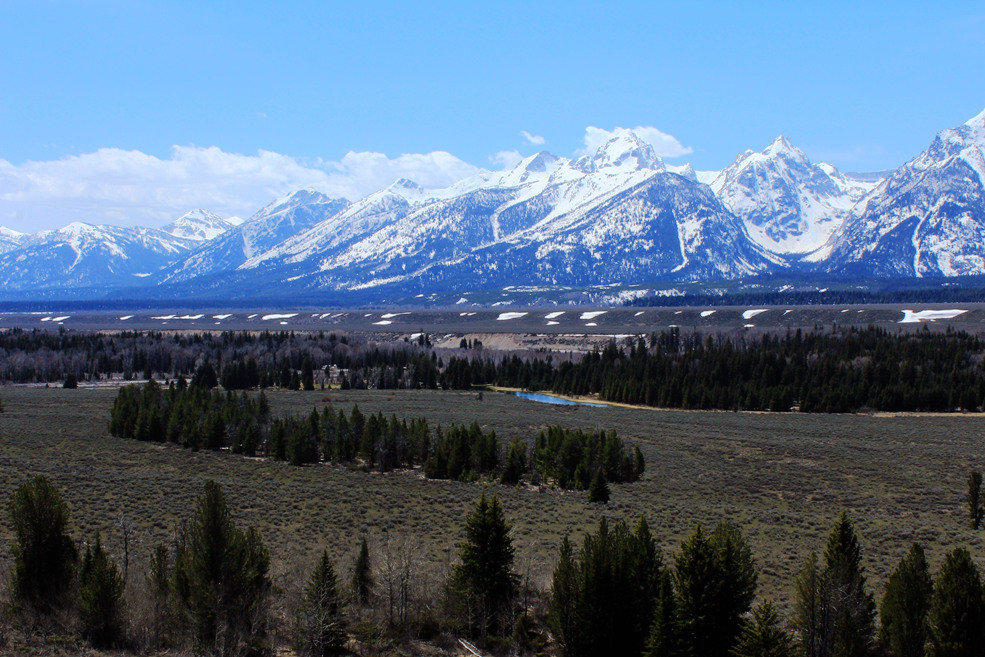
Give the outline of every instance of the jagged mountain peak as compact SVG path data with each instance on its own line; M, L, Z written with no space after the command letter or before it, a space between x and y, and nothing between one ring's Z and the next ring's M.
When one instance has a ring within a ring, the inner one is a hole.
M873 186L845 179L833 166L816 164L781 134L759 154L748 150L742 154L711 183L712 188L726 206L743 221L754 240L770 252L780 254L805 254L818 250L844 222L852 208Z
M802 161L807 161L808 159L804 153L790 142L786 137L781 134L775 138L767 148L763 150L763 155L770 157L779 157L790 158Z
M397 180L387 187L381 190L380 194L387 195L395 195L411 203L419 202L425 198L427 192L424 187L409 179L401 177ZM366 198L372 198L377 195L371 195Z
M578 159L575 163L575 167L587 173L611 168L635 170L642 169L650 169L660 171L665 169L663 161L656 154L652 146L632 130L628 129L617 129L613 135L592 154L586 155Z
M236 225L229 221L210 211L202 209L195 209L183 215L171 223L163 227L162 230L172 235L197 241L206 241L217 237Z
M981 128L985 128L985 109L981 112L967 121L966 121L964 125L972 127Z

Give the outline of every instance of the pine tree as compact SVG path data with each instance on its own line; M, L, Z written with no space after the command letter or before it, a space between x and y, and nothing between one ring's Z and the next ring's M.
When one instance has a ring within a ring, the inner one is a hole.
M933 593L933 585L923 549L914 543L889 577L880 609L881 626L879 634L880 642L897 657L923 657L927 634L927 618Z
M824 555L826 580L832 588L832 599L835 605L835 630L831 654L846 657L861 657L868 654L871 649L874 632L875 603L872 594L865 591L865 579L861 562L861 548L855 533L853 524L846 512L842 512L831 531Z
M145 578L153 610L151 629L151 638L152 644L155 648L161 644L169 620L168 615L169 610L168 603L171 587L170 579L171 574L168 551L164 544L157 543L151 555L148 571Z
M755 592L757 576L748 545L737 529L729 523L723 521L711 535L706 535L700 526L682 545L675 564L675 586L683 639L694 653L710 657L727 656L741 631L742 617L750 608Z
M719 633L722 650L726 649L734 644L741 631L745 616L750 609L755 596L758 575L752 556L750 547L736 526L726 520L718 524L710 537L710 541L716 552L717 564L722 580L719 590L718 612Z
M983 506L981 495L982 483L982 473L978 471L974 471L969 475L968 486L967 501L971 528L976 530L980 528L985 510Z
M176 557L172 583L183 608L193 621L199 646L207 650L232 649L244 641L261 634L265 630L266 608L270 587L268 575L269 556L257 532L251 526L245 534L235 526L220 488L214 481L207 481L203 496L199 498L193 520L188 530L186 543Z
M791 636L780 627L780 622L774 604L769 600L764 600L753 611L752 618L745 624L731 653L733 657L793 657L795 653Z
M515 550L510 535L511 525L506 522L502 506L495 493L490 500L484 491L471 513L467 516L465 524L466 539L460 545L460 564L455 567L452 577L452 587L457 597L471 636L479 638L484 644L490 634L501 636L512 626L513 605L516 594L518 577L512 570Z
M518 483L527 469L527 447L525 442L520 437L514 437L510 443L507 454L506 463L501 478L502 483L512 485Z
M870 654L873 642L875 605L872 594L865 591L865 579L861 562L861 550L852 522L844 511L836 521L829 536L824 556L824 569L819 567L817 556L813 554L797 579L794 626L800 633L802 646L807 657L859 657Z
M578 569L573 554L573 549L567 536L565 536L560 547L558 563L553 573L548 618L548 624L563 655L574 655L573 649L579 645L577 609L580 597Z
M312 573L304 590L297 617L296 646L299 653L309 657L325 657L341 654L344 650L347 639L344 625L336 576L327 552L323 551L321 558Z
M12 593L15 600L43 612L51 611L66 602L65 596L73 583L77 553L68 531L70 512L57 490L45 476L38 476L33 480L20 486L13 494L8 504L8 511L15 538L12 549L14 561L11 576Z
M97 531L93 543L87 546L79 572L79 585L77 597L77 606L84 633L96 647L111 647L119 641L122 633L122 624L121 603L125 582L116 565L108 556L102 546L100 536Z
M668 571L664 571L661 575L658 601L644 652L642 657L689 657L690 653L685 644L677 603L672 574Z
M817 554L812 552L803 568L795 580L795 598L793 626L799 635L803 653L807 657L821 657L830 655L827 638L832 632L833 623L830 618L830 609L825 597L828 590L825 581L825 575L819 566Z
M981 655L985 641L985 603L982 584L978 570L967 550L963 548L956 548L945 557L934 585L934 591L929 614L930 647L928 653L929 657L968 657Z
M305 358L301 367L301 377L300 377L302 389L306 391L314 391L313 365L310 358Z
M588 492L588 501L591 503L608 503L610 497L610 493L606 478L601 468L599 468L592 480Z
M360 549L356 560L354 564L352 580L351 584L353 599L356 605L361 606L366 606L369 602L373 585L373 581L371 569L369 550L366 538L363 536L361 542Z

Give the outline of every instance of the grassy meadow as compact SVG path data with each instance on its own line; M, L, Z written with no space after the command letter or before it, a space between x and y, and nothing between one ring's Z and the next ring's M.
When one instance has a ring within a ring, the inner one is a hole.
M664 550L665 562L697 523L712 525L727 517L738 525L750 542L760 571L760 593L790 605L793 578L812 550L823 551L826 534L838 512L848 508L859 528L870 585L880 600L885 579L912 541L922 542L935 571L945 552L958 544L968 547L980 565L985 565L983 534L968 529L964 499L969 471L985 467L985 415L922 416L816 415L668 411L615 407L601 408L549 406L498 393L423 391L268 392L274 414L305 413L325 405L409 418L425 416L432 426L476 421L505 440L515 434L531 440L541 428L554 424L575 428L609 427L641 446L648 467L640 483L612 485L612 501L606 506L588 505L584 492L563 492L546 488L493 486L513 523L518 569L529 574L532 585L547 588L561 536L570 533L576 541L603 516L633 520L644 512ZM69 503L76 537L100 530L111 552L122 566L121 517L134 527L130 545L130 572L143 570L154 543L170 540L209 478L221 483L238 523L258 526L271 553L274 583L286 592L298 587L324 547L333 557L346 578L361 534L375 543L396 537L419 549L438 571L454 559L465 516L483 484L425 480L419 470L376 474L334 465L295 467L285 463L113 438L107 428L116 389L5 388L0 393L7 409L0 416L0 496L5 504L14 488L39 473L49 476ZM10 562L10 526L5 512L0 519L0 567L5 574Z

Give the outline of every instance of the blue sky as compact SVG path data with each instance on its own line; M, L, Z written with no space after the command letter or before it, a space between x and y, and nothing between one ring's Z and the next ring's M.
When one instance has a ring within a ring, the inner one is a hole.
M814 3L359 2L0 1L0 223L22 230L52 227L74 219L158 225L187 203L212 204L219 212L247 214L293 184L324 184L324 175L355 195L404 170L420 174L422 184L437 184L480 167L498 167L497 153L548 151L567 156L585 146L586 128L651 126L674 137L690 154L667 160L706 169L723 168L746 148L762 149L780 132L815 160L831 162L844 171L867 171L896 167L924 149L939 130L959 124L985 108L985 7L980 2ZM181 196L181 179L211 180L211 189ZM171 181L154 189L156 177ZM455 157L426 156L439 150Z

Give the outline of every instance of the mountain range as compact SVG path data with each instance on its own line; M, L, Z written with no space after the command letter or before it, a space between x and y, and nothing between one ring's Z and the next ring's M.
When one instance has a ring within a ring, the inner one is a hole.
M0 226L0 298L248 299L273 297L323 299L339 303L359 295L362 299L535 286L550 288L642 284L671 281L716 281L806 273L824 277L950 277L985 274L985 111L959 127L942 131L925 151L896 170L877 175L842 173L829 164L813 162L782 135L759 153L748 149L723 171L705 172L664 163L648 143L630 130L619 131L594 152L570 159L538 152L508 170L482 173L441 190L425 189L406 178L357 201L330 197L310 188L277 199L245 221L195 209L161 229L96 226L80 223L27 236Z

